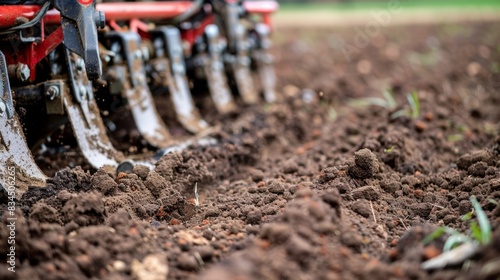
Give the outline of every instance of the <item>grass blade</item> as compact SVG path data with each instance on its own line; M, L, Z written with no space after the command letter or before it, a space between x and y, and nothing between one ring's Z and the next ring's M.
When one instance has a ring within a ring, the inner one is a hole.
M477 200L475 196L471 196L470 200L473 206L476 213L477 219L481 232L481 239L479 240L482 245L489 244L491 241L491 226L487 216L481 206Z

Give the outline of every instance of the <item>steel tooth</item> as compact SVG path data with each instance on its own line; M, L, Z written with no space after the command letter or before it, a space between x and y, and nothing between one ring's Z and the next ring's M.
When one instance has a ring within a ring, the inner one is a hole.
M219 31L217 25L208 25L205 30L205 32L207 39L207 52L203 56L204 72L208 83L210 93L217 110L221 113L225 113L234 112L237 108L235 104L230 90L228 84L225 73L224 64L222 58L223 45L221 43L219 37Z
M155 62L163 64L161 68L165 77L164 81L169 89L170 95L178 121L189 131L193 133L198 133L208 128L209 124L204 120L195 105L189 88L183 52L181 46L180 31L174 27L166 26L155 29L152 33L161 37L158 38L162 40L168 59L158 58Z
M276 83L276 76L273 63L272 64L272 59L269 54L260 51L256 54L257 60L257 64L258 72L261 82L263 92L265 101L269 103L273 103L277 100L277 96L275 91Z
M270 31L268 26L264 24L257 24L255 30L259 38L258 46L256 51L254 51L253 58L256 62L258 74L260 78L265 100L270 103L277 101L277 95L275 90L276 86L276 74L274 68L273 57L268 53L271 43L269 37Z
M249 44L246 32L244 26L238 23L234 28L236 29L236 55L233 59L232 64L234 76L238 91L241 96L243 101L247 104L254 104L259 102L259 97L257 92L254 87L251 73L250 69L251 61L249 57Z
M76 69L74 61L75 55L66 51L70 80L70 88L68 89L63 81L60 81L60 92L62 92L64 106L80 149L83 155L90 164L95 168L110 166L116 167L123 158L122 154L114 149L106 133L104 125L100 116L99 109L93 96L92 86L87 77L85 69Z
M27 190L28 186L45 186L46 177L36 164L28 147L22 131L22 127L16 115L10 118L4 113L0 118L0 183L4 189L9 190L10 185L15 187L15 193L18 198Z
M249 47L250 47L246 29L240 22L239 7L237 3L226 3L225 10L221 15L224 19L225 25L223 26L228 43L228 52L227 57L237 90L242 99L245 104L255 104L259 102L259 96L253 85L253 81L250 69Z
M12 95L10 85L8 78L7 69L4 55L0 51L0 183L2 188L8 192L13 191L18 199L27 190L28 186L45 186L46 177L36 164L28 147L23 133L22 126L15 113L12 101Z
M115 39L119 39L122 46L122 55L126 63L125 69L126 77L119 77L124 85L123 97L126 98L135 123L139 132L142 136L150 145L160 148L168 146L171 137L167 127L160 117L155 106L152 95L147 84L146 75L142 53L140 46L140 38L137 33L127 32L113 32L108 35ZM119 64L113 67L121 67Z

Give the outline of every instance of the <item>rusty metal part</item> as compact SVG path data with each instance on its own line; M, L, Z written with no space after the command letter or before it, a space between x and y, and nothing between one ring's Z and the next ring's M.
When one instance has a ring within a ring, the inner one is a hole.
M10 85L8 77L5 58L2 52L0 52L0 146L0 183L5 190L9 191L13 188L14 195L18 198L27 190L28 186L44 186L46 177L36 164L28 147L25 140L22 126L15 113L12 103L12 98Z
M152 61L153 66L158 73L162 76L164 85L168 87L170 95L178 121L189 131L193 133L197 133L209 127L209 123L202 119L201 115L195 105L190 91L186 74L186 67L184 63L183 51L181 45L180 31L175 27L169 26L163 26L151 32L154 37L156 52L160 57Z
M16 65L8 65L8 70L9 78L13 78L18 80L22 82L24 82L28 80L31 74L31 72L29 66L25 64L21 63L17 63Z
M113 71L125 73L117 77L123 85L122 96L127 99L129 107L138 130L141 135L150 145L160 148L165 147L169 144L171 137L166 125L161 119L156 109L152 95L147 84L146 76L139 35L131 32L111 32L106 35L114 42L112 43L120 54L116 58L120 55L125 65L118 64L109 68Z
M44 91L47 114L55 114L62 115L65 113L63 100L61 92L64 84L61 80L57 82L48 82L44 84L45 91Z
M261 83L264 96L266 102L271 103L276 101L277 97L275 89L276 85L276 74L274 68L274 61L272 56L268 52L271 45L271 42L269 38L270 33L270 29L267 25L263 24L256 24L255 30L259 38L258 41L258 45L255 51L253 52L252 57L256 62L258 74L260 78Z
M205 34L207 39L207 52L203 56L203 60L204 73L207 79L210 93L217 110L221 113L225 113L234 112L237 108L234 101L226 79L224 65L222 58L222 52L224 47L220 41L218 27L215 25L208 25L205 30Z
M64 106L80 149L83 155L90 164L95 168L99 168L109 166L116 167L119 161L123 161L123 155L119 152L115 150L106 134L106 131L99 113L99 109L93 97L91 84L87 77L85 69L78 69L77 62L79 57L66 51L70 80L70 89L63 82L60 89L60 93L64 101Z

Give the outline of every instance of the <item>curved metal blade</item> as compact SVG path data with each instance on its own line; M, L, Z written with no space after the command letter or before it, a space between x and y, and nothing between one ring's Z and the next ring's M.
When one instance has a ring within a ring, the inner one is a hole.
M63 80L59 81L59 86L62 97L65 110L82 154L91 165L95 168L100 168L108 166L117 166L119 161L123 160L123 155L114 149L108 137L96 102L93 96L92 86L88 79L85 69L79 68L75 62L81 59L74 54L70 54L67 50L66 53L70 82L70 88L69 90ZM75 98L73 98L71 91Z
M2 187L9 192L14 191L16 197L19 198L27 190L28 186L45 186L46 177L36 164L26 142L21 124L18 119L13 106L11 90L7 72L7 67L5 57L0 50L0 183Z
M152 146L161 148L167 146L171 137L164 123L161 119L155 107L152 95L147 86L142 85L138 85L133 88L125 91L125 97L127 98L129 107L138 130L144 139Z
M260 99L253 85L252 76L250 70L249 65L244 62L236 62L234 66L233 65L234 76L238 91L241 96L244 103L249 104L257 104ZM238 57L237 60L244 60L249 59L246 57Z
M189 88L187 78L184 74L174 74L169 80L170 97L174 106L179 122L189 131L193 133L198 133L203 130L207 129L209 125L206 121L201 118L201 115L198 110L195 106Z
M259 38L257 48L253 53L252 57L255 61L257 66L257 71L260 79L263 92L266 102L271 103L276 101L278 97L275 90L277 80L276 75L274 68L273 57L268 51L271 45L271 42L269 38L270 34L270 30L268 26L260 23L255 26L255 31Z
M169 142L171 137L166 125L163 121L158 113L146 80L146 71L144 65L144 57L141 50L140 37L137 33L129 32L111 32L106 35L117 42L123 50L123 58L126 65L116 65L112 67L124 67L123 75L120 79L124 86L123 97L127 99L130 110L137 128L142 137L152 146L160 148L165 147Z
M107 166L117 166L119 162L115 159L121 157L118 151L115 150L106 134L97 106L94 100L90 101L85 100L80 104L75 103L68 91L64 91L63 96L64 104L69 120L71 124L80 149L87 161L95 168L99 168Z
M272 61L272 57L264 51L258 51L255 55L257 62L257 69L261 82L263 92L265 101L269 103L274 103L277 99L277 97L275 89L276 85L276 75Z
M222 52L223 48L219 40L219 31L217 25L208 25L205 30L205 33L207 37L208 52L202 56L202 59L204 67L203 69L206 77L212 99L218 112L225 114L225 113L234 112L237 108L235 104L230 90L228 84L225 73L224 64L222 58Z
M0 184L6 189L11 186L15 186L16 197L20 197L28 188L28 186L45 186L46 177L36 164L28 147L23 133L21 124L15 114L11 119L4 114L0 118Z

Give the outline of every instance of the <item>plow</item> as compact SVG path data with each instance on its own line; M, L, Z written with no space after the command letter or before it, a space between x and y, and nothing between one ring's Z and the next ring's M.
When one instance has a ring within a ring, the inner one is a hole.
M112 172L128 170L138 163L153 167L155 159L125 154L113 145L111 133L117 130L136 131L142 143L159 154L195 143L210 143L211 124L205 120L192 95L206 95L217 114L223 115L237 113L239 107L278 100L275 90L276 77L270 52L271 15L279 8L275 1L239 1L221 0L146 2L110 2L96 3L91 0L16 1L0 2L0 183L4 187L14 183L18 197L30 187L45 186L47 177L34 160L33 153L46 146L45 142L52 140L51 148L58 145L53 134L65 127L82 157L93 169L103 168ZM170 114L176 120L167 120L158 113L158 98L168 99ZM176 137L166 123L177 122L189 137Z

